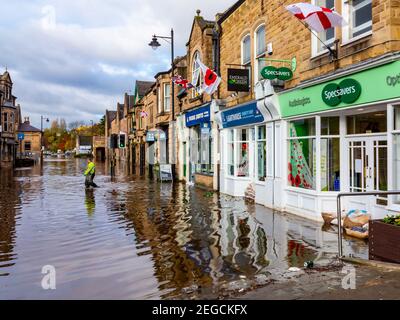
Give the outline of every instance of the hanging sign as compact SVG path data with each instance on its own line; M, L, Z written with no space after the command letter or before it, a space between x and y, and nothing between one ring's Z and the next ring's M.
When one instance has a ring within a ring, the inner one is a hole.
M148 133L147 131L146 138L146 142L154 142L155 140L155 131L149 131Z
M334 83L330 83L325 86L322 91L322 99L327 105L332 106L337 106L342 102L348 104L350 104L354 102L360 97L361 93L361 87L360 83L353 79L348 78L342 81L338 84Z
M250 80L249 69L234 69L230 68L227 70L228 76L228 91L243 92L249 92L250 88Z
M293 78L293 74L292 70L286 67L277 68L273 66L266 66L268 67L264 67L261 71L261 74L264 79L274 80L275 79L286 81L291 79Z

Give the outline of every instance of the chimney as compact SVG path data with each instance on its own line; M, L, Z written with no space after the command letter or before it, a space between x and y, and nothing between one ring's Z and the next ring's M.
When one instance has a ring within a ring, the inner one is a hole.
M24 117L24 123L29 124L30 124L29 117Z

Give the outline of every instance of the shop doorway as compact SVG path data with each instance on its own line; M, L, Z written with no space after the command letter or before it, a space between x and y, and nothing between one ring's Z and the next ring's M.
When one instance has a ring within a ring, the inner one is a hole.
M350 192L386 191L388 186L388 152L387 137L386 136L372 136L348 138L349 160L349 182ZM374 206L387 206L387 198L383 197L371 197L371 201L366 202L367 210L372 210Z

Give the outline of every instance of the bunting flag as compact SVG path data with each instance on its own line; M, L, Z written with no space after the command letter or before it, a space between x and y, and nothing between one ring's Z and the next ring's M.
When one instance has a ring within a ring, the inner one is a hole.
M183 88L188 89L192 88L193 86L193 84L189 83L189 81L183 78L183 77L179 75L172 77L173 84L174 83L178 85L181 85Z
M145 110L141 110L140 115L141 118L145 118L149 115L148 114Z
M331 28L344 26L348 23L343 19L343 17L336 12L330 9L323 7L316 6L308 3L298 3L287 6L286 9L289 11L296 17L300 20L306 23L310 28L318 33Z
M217 89L222 79L217 75L218 74L206 66L198 59L197 62L203 74L203 82L201 92L205 92L210 95L212 95Z

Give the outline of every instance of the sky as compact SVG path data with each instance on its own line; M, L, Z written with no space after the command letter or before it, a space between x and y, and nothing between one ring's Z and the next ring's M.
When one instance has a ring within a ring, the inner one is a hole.
M40 115L48 117L52 120L63 118L69 123L74 121L97 122L104 114L106 109L115 111L117 102L123 102L123 93L133 94L135 80L152 80L157 72L167 70L170 66L170 45L160 39L161 47L155 52L148 45L153 34L168 36L172 27L175 33L176 56L185 55L185 45L188 39L192 23L197 9L201 9L201 14L205 19L213 20L216 13L224 11L236 1L232 0L110 0L20 0L16 1L0 0L1 15L0 24L0 74L7 68L13 81L13 93L21 105L23 117L28 116L32 124L40 128Z

